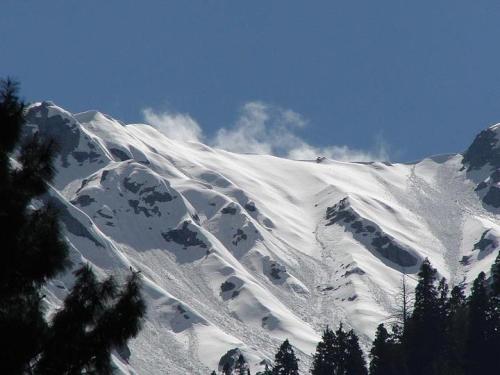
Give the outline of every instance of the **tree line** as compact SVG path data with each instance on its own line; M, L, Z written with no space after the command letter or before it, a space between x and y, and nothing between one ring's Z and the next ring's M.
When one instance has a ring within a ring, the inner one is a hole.
M111 350L123 348L129 339L139 332L146 307L140 292L141 282L139 274L133 271L121 287L112 276L103 281L98 279L89 265L84 265L74 272L75 281L60 309L56 310L49 322L46 317L45 287L48 281L60 273L70 269L68 246L62 235L56 207L50 203L48 192L50 183L54 176L53 162L58 147L52 140L43 140L36 134L23 136L26 104L18 97L18 84L8 79L0 81L0 294L0 374L60 375L65 374L113 374Z
M341 324L335 332L327 326L323 332L321 341L317 344L309 374L316 375L471 375L500 373L500 252L491 268L491 276L488 280L482 271L473 282L469 296L464 293L466 285L462 283L450 289L445 278L438 279L438 274L428 259L424 260L418 274L418 281L414 294L414 305L410 312L406 290L403 291L398 322L391 324L390 331L382 323L378 326L368 358L367 364L356 335L353 330L346 332ZM255 375L299 375L298 360L289 341L285 340L276 353L273 365L266 365L265 370ZM243 356L241 354L234 367L226 365L222 370L223 375L249 375L250 371ZM403 280L403 289L408 288Z

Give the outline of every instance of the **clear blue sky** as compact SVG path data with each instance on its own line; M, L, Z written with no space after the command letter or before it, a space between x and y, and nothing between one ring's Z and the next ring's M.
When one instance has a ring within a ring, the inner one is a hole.
M432 154L462 151L480 129L500 120L500 1L441 0L423 1L290 1L125 1L38 1L2 0L0 7L0 76L10 75L20 80L24 97L28 100L49 99L73 112L96 108L126 122L141 121L143 107L169 108L182 113L188 113L200 123L207 134L234 122L242 105L250 101L260 101L296 111L308 120L310 126L300 131L306 142L316 145L344 144L356 149L370 149L379 135L390 145L392 159L405 162Z

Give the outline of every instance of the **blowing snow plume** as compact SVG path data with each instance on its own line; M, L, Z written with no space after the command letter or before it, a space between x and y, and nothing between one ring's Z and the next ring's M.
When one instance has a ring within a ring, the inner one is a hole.
M156 128L168 137L175 140L204 142L214 147L237 153L267 154L296 160L311 159L321 156L340 161L371 161L388 160L389 156L384 142L378 138L373 151L353 149L345 145L333 145L322 147L312 145L301 138L298 132L308 126L308 121L300 114L294 111L254 100L243 105L235 123L228 127L219 128L213 136L205 136L201 126L188 114L182 114L169 111L157 112L150 108L143 109L144 121Z

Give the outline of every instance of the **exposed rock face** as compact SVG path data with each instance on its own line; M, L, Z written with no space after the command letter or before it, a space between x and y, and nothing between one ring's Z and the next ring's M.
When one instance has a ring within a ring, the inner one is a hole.
M88 195L80 195L75 199L71 201L71 203L83 207L90 205L90 204L96 202L94 201L96 200Z
M128 154L121 150L116 148L111 148L109 149L113 156L119 160L120 161L124 161L129 160L132 158Z
M473 250L479 250L480 252L484 252L489 251L497 247L498 247L498 239L495 234L492 230L487 230L482 233L482 234L480 239L474 245L474 246Z
M255 212L256 210L256 208L255 203L251 202L248 203L244 205L246 206L244 206L247 211L251 212Z
M223 214L235 215L237 211L236 207L227 206L222 209L221 212Z
M26 121L28 125L25 130L38 132L40 136L46 139L52 139L56 141L59 147L60 160L62 161L62 167L67 168L75 161L80 165L87 163L96 163L103 164L106 160L101 149L90 136L82 131L77 121L69 114L54 108L53 102L44 102L40 105L32 108L27 112Z
M498 208L500 207L500 187L496 186L491 186L488 191L485 195L483 199L484 203L493 207Z
M495 208L500 208L500 169L496 169L492 174L483 181L480 182L475 189L475 190L480 197L482 197L482 202L487 206Z
M233 245L237 246L240 241L243 240L247 240L247 236L248 237L242 229L237 229L236 233L233 236L233 242L232 240Z
M464 154L462 162L467 171L474 174L474 171L482 171L488 174L486 178L482 174L483 181L479 182L475 189L487 209L495 209L500 208L500 123L482 131L478 134L471 145Z
M351 206L348 198L346 197L333 206L327 208L326 213L327 226L335 224L343 225L347 229L353 233L354 238L361 242L369 245L372 249L385 258L393 262L402 267L409 267L417 265L418 259L413 255L409 249L399 243L391 236L387 234L376 224L361 217Z
M207 244L206 244L197 237L197 232L193 231L188 228L189 222L185 221L179 229L174 229L161 234L167 242L173 241L178 244L183 246L184 249L194 246L198 246L202 248L207 248Z
M240 290L243 285L244 284L242 280L234 276L232 276L222 283L220 287L220 295L224 301L228 301L226 300L237 298L240 293L239 289Z
M500 167L500 151L498 133L500 129L500 125L497 124L480 132L476 137L471 145L464 154L463 161L464 166L466 167L468 171L476 170L480 169L489 164L493 170Z

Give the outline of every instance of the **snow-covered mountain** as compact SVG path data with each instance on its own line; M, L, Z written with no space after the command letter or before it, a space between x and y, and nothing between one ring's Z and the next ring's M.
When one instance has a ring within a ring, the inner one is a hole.
M114 356L116 364L123 373L154 374L207 374L240 349L255 372L264 361L272 358L278 345L287 337L296 348L302 369L307 369L322 329L328 324L334 326L341 322L357 331L366 349L373 337L376 326L393 314L402 273L415 274L425 256L452 283L472 280L480 270L488 271L497 253L500 228L500 124L482 131L464 154L443 155L408 164L339 162L331 160L294 161L265 155L244 155L213 149L202 144L171 141L150 125L125 124L96 111L72 114L48 101L29 106L27 131L57 139L61 151L56 163L58 172L49 199L60 208L74 267L89 261L99 274L125 275L131 268L141 270L145 281L144 293L148 305L147 320L139 336ZM50 283L49 301L55 309L71 286L72 278L70 273Z

